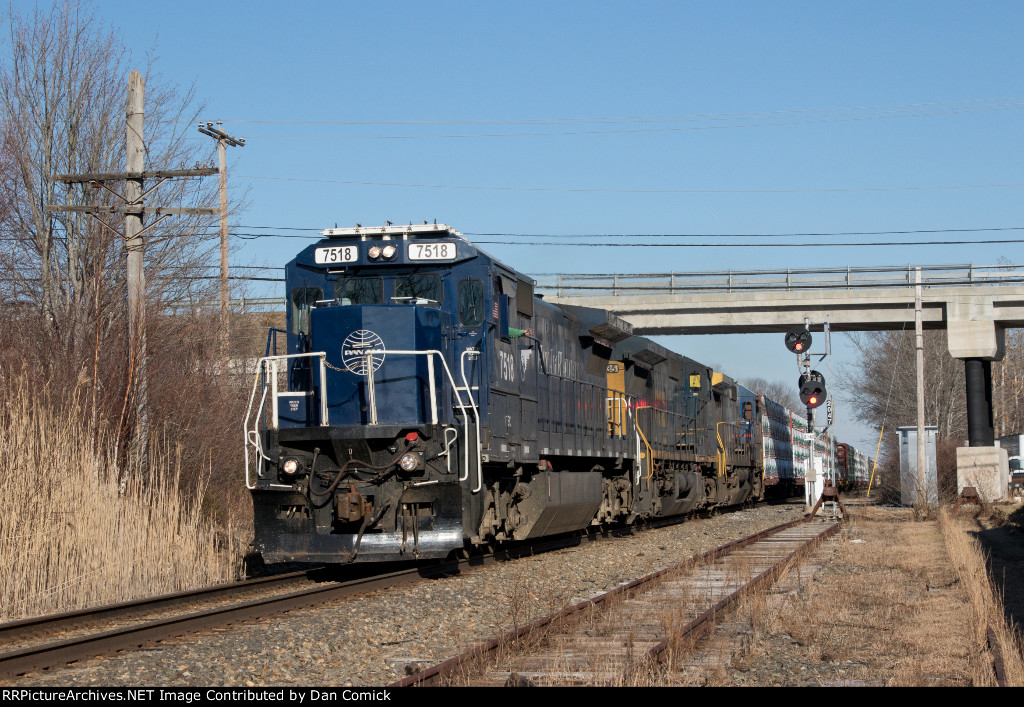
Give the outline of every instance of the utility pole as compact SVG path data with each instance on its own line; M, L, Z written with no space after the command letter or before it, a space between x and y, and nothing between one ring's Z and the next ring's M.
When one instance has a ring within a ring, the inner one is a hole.
M146 358L146 322L144 256L143 225L142 212L125 213L124 223L127 253L127 290L129 330L129 370L135 371L136 434L133 440L136 450L136 457L145 468L148 443L148 392ZM141 206L145 147L143 138L145 81L137 70L132 70L129 75L126 122L126 170L130 177L125 181L124 200L129 207Z
M96 187L105 189L123 202L124 206L47 205L46 210L86 213L97 219L103 227L118 234L116 229L100 218L100 214L123 214L126 249L129 356L129 368L132 372L136 420L133 444L136 459L145 468L149 434L148 417L148 393L146 363L146 321L144 256L145 246L144 233L171 215L214 215L218 210L210 208L144 207L144 198L169 179L211 175L217 171L210 167L185 170L160 170L148 172L144 170L145 143L143 138L145 80L136 69L129 74L126 110L126 171L122 173L91 173L53 176L54 181L70 184L90 182ZM108 186L108 182L125 182L123 194ZM148 178L157 178L159 182L146 190L144 181ZM147 226L143 225L146 214L158 216Z
M221 342L223 371L226 376L227 368L229 333L229 296L227 196L226 146L244 147L245 139L231 137L221 129L222 123L218 121L215 129L212 122L199 123L198 131L217 140L219 171L220 223L220 297L222 338Z
M927 463L925 437L925 408L924 385L923 317L922 302L922 276L921 269L919 266L916 270L915 287L915 320L917 411L917 467L918 509L925 510L927 503L926 480L926 467Z

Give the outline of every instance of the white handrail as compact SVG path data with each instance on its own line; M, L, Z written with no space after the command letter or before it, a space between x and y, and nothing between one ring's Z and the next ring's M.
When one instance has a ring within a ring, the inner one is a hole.
M482 488L482 460L480 456L480 421L479 414L476 414L476 407L465 371L465 361L467 355L472 354L478 357L483 353L478 349L466 349L460 358L460 373L467 392L469 399L474 402L476 443L478 459L477 460L478 478L476 487L471 493L478 493ZM468 445L466 445L467 463L467 480L468 478Z
M257 370L243 426L245 461L246 487L250 490L256 489L255 479L250 483L249 447L254 446L258 459L270 460L263 451L258 426L258 419L265 407L268 387L271 389L272 405L271 429L278 429L279 421L277 376L278 372L278 363L281 361L306 357L310 358L315 357L319 359L320 377L320 426L329 426L326 384L326 352L309 352L305 353L264 357L257 360ZM248 424L253 415L253 405L261 376L267 373L271 378L270 387L264 382L261 399L253 429L249 429Z
M434 372L433 356L439 358L463 416L463 425L466 430L465 462L466 476L460 476L459 482L469 480L469 410L473 410L473 417L476 434L476 458L477 482L473 494L478 493L483 487L483 464L480 452L480 413L466 379L465 364L461 371L469 403L469 409L464 402L452 372L440 351L436 349L414 350L398 350L370 349L363 354L367 357L367 381L369 386L368 395L371 411L371 424L377 424L376 387L373 376L373 355L410 356L426 356L428 381L430 385L430 416L432 424L437 424L437 387ZM327 354L324 350L306 353L291 353L285 356L271 356L260 359L256 364L257 371L243 428L245 434L246 476L246 486L250 491L256 488L255 480L250 484L249 446L254 447L258 458L269 460L263 450L258 429L254 420L253 429L249 429L249 421L253 414L253 407L260 378L264 368L270 368L271 385L263 384L263 395L258 409L262 411L266 401L267 387L271 389L272 405L271 430L279 427L278 406L278 363L285 360L315 357L319 359L321 371L321 426L328 426L327 385ZM472 349L463 352L463 365L466 353L480 353Z
M468 428L469 422L467 409L443 353L439 350L396 350L373 349L363 352L369 362L371 355L418 355L429 356L428 361L432 361L434 355L440 359L450 383L458 405L463 415L463 424L466 430L466 441L469 441ZM482 460L480 446L480 417L478 408L471 393L467 388L467 394L474 417L475 422L477 446L476 463L478 474L477 486L471 492L478 493L482 488ZM432 375L432 366L428 366L433 423L437 424L436 411L436 385ZM469 451L467 443L464 451L466 471L466 477L460 477L459 481L464 481L469 478ZM368 376L368 384L371 389L367 395L371 400L375 400L374 383L373 378ZM376 420L376 410L374 409L370 418Z

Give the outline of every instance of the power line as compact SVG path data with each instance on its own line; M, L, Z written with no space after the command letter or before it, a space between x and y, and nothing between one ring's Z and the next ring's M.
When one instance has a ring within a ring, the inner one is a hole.
M1002 98L970 99L951 101L845 107L825 107L768 111L731 112L654 115L528 118L499 119L419 120L352 121L241 119L220 119L220 122L281 125L352 125L385 126L438 126L461 125L551 125L591 123L666 122L719 119L742 119L815 113L840 113L862 111L874 111L893 112L906 109L931 108L938 111L949 110L973 104L1024 101L1024 97L1006 97ZM933 108L938 106L953 106L953 108Z
M906 246L1006 244L1024 243L1024 239L923 240L876 241L870 242L756 242L724 243L720 241L700 243L628 242L619 243L591 242L580 243L552 240L542 241L518 239L676 239L709 238L725 239L746 238L757 239L803 237L831 237L877 235L899 235L1022 231L1024 227L992 227L988 228L892 230L863 232L807 232L744 234L740 233L724 234L703 233L669 234L531 234L509 233L464 233L468 236L513 238L518 240L474 240L475 244L492 245L579 247L646 248L678 248L682 247L705 248L824 247L881 247ZM279 238L321 240L320 234L282 233L263 233L236 231L231 236L244 239ZM255 229L272 227L244 226Z
M474 244L495 245L578 247L639 247L648 248L671 247L733 247L859 247L997 244L1011 244L1024 243L1022 239L928 240L915 240L829 243L813 242L786 243L778 242L757 242L723 243L719 241L704 243L667 243L645 242L603 243L577 243L554 240L544 241L530 241L518 239L689 239L698 238L735 239L740 238L757 239L807 237L833 237L887 235L901 235L1022 231L1024 227L984 227L976 228L818 232L768 233L682 233L556 234L496 232L466 232L462 235L478 238L496 237L516 240L474 240ZM232 231L229 236L246 240L254 240L267 238L288 239L321 240L320 229L292 227L258 226L249 225L242 228L253 229L307 231L312 233L283 233L240 231ZM0 241L23 241L28 245L33 245L32 240L15 237L0 237ZM199 239L216 239L216 234L195 234Z
M721 237L771 238L782 237L821 237L883 235L902 235L919 234L1015 231L1024 230L1023 227L995 227L899 230L823 232L761 233L733 233L729 234L713 233L643 234L632 233L614 234L545 234L465 232L464 235L478 237L575 238L698 238Z
M1009 183L888 187L831 187L809 188L767 189L627 189L615 188L504 186L383 182L348 180L301 178L254 175L235 175L239 178L261 180L312 183L411 188L498 191L527 192L661 194L758 194L876 192L1012 188L1023 187L1024 183Z
M929 111L899 114L832 118L828 119L745 123L726 125L708 125L673 127L593 130L552 131L485 133L398 135L246 135L243 139L250 140L403 140L426 139L452 139L522 137L545 137L593 135L665 133L704 130L716 130L855 122L870 120L890 119L1011 110L1015 110L1024 107L1021 103L1006 106L979 108L967 108L959 110Z
M785 243L781 242L727 243L569 243L553 241L535 242L494 241L478 240L473 243L490 245L543 246L577 247L652 248L754 248L777 247L862 247L954 245L1011 244L1024 243L1024 239L1010 239L1000 240L923 241L827 243L813 242Z

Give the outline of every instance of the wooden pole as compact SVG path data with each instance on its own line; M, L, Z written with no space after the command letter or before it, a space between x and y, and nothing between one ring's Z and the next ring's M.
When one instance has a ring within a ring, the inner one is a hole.
M229 296L228 251L227 195L226 146L240 147L245 145L245 140L241 138L234 138L222 130L220 122L215 129L212 122L199 123L198 131L216 139L217 143L219 166L220 230L220 278L221 324L222 329L221 346L222 372L227 375L229 333Z
M129 74L126 131L126 172L139 177L126 180L125 197L127 207L125 217L125 235L127 243L127 285L129 332L129 365L135 369L136 432L133 444L137 459L144 468L148 443L148 395L146 365L146 318L144 258L143 219L142 208L144 160L145 150L143 137L145 80L136 69Z
M226 376L229 351L229 292L227 192L226 157L226 141L222 138L217 140L218 150L219 175L220 225L220 299L222 338L222 361L223 369L222 374Z

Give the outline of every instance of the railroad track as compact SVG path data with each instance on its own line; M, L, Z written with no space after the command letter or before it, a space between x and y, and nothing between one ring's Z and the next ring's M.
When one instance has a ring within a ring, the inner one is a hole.
M349 599L371 591L400 585L522 556L550 551L639 532L645 527L633 527L551 539L490 554L446 563L414 566L406 569L340 581L334 580L328 568L267 577L118 604L0 624L0 678L10 678L29 672L56 668L101 655L131 650L192 633L341 599ZM682 519L663 519L645 526L655 528L677 523ZM354 566L349 570L367 572L367 566Z
M702 633L712 628L719 613L743 594L773 582L789 563L810 551L821 540L839 531L839 523L795 521L725 544L686 563L656 572L484 643L452 659L397 682L391 686L442 685L498 686L503 685L628 685L633 675L666 655L669 648L690 645Z
M372 590L418 580L429 573L421 567L357 578L344 581L330 581L328 572L322 569L261 578L97 608L35 618L0 625L0 678L9 678L31 671L53 668L103 654L132 649L190 633L361 594ZM430 571L443 573L445 568L438 566ZM255 593L261 595L248 599L241 598ZM293 591L286 591L295 586L304 587Z
M635 532L628 529L580 537L565 537L447 563L416 566L383 574L379 573L343 581L330 581L331 571L326 568L273 576L107 606L22 620L0 625L0 678L16 677L30 671L51 669L100 655L135 649L187 634L336 600L352 598L374 590L392 587L524 555L554 550ZM357 566L352 570L366 572L366 566ZM264 595L248 599L241 598L254 593ZM284 592L288 587L303 587L296 591Z

